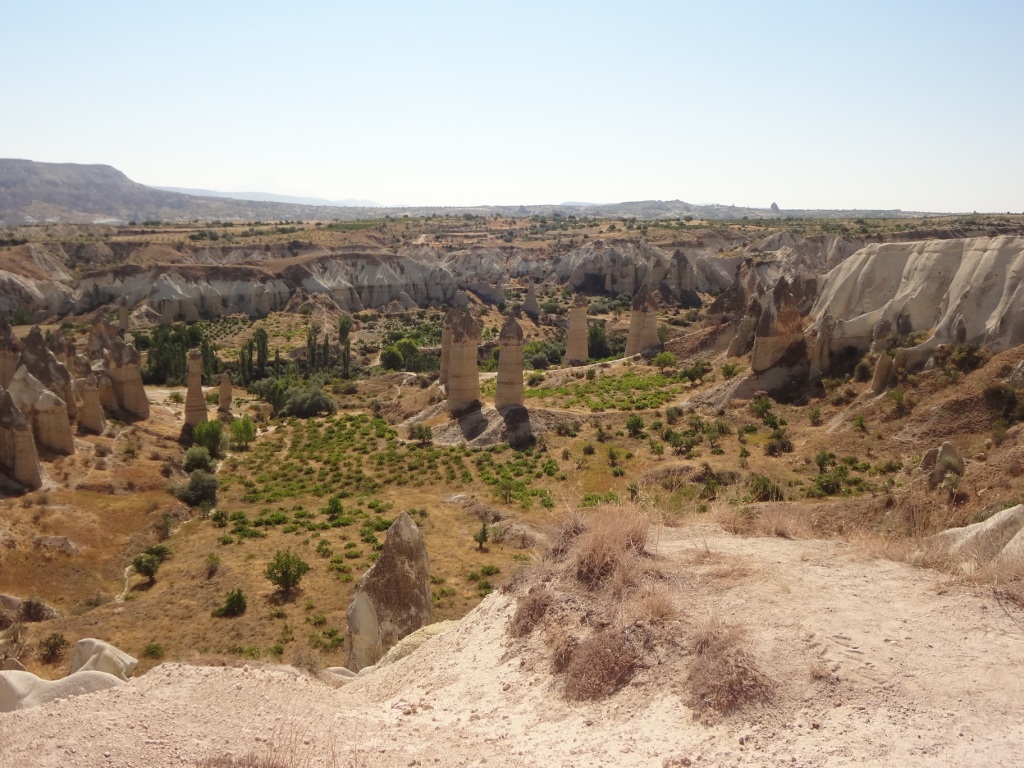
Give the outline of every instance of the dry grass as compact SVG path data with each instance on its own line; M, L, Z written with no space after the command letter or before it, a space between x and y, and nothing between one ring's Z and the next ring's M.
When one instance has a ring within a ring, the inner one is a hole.
M571 541L571 548L567 558L578 581L589 588L595 589L610 583L620 586L633 586L638 582L641 568L641 557L645 555L650 533L649 522L640 509L631 505L601 507L586 518L582 530L576 517L572 518L559 536L558 541Z
M690 697L690 705L700 717L711 713L726 714L751 703L768 701L774 688L774 683L765 672L749 647L746 630L741 626L724 623L716 616L710 615L699 624L691 640L694 657L687 680Z
M538 585L530 588L526 594L519 597L517 601L517 608L510 622L509 631L513 637L523 637L529 635L542 619L554 601L554 596L550 589L542 585Z
M629 680L642 656L648 639L646 631L636 626L630 627L612 627L596 631L580 643L572 655L566 670L564 692L567 699L574 701L591 700L603 698L613 693Z

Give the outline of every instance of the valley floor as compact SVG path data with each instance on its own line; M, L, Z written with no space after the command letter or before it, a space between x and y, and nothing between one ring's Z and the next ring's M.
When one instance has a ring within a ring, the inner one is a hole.
M0 764L15 766L198 766L211 757L257 755L291 766L534 765L555 766L884 765L888 766L1019 765L1024 747L1024 611L984 590L952 582L945 575L863 555L854 544L737 537L711 526L657 529L656 564L681 613L680 624L709 615L746 626L753 650L776 685L770 702L701 723L687 705L686 653L671 647L656 651L629 684L608 699L594 703L567 703L550 671L549 652L539 634L513 641L506 632L515 597L496 592L455 626L405 658L336 690L284 667L241 666L222 668L164 664L116 689L0 716Z

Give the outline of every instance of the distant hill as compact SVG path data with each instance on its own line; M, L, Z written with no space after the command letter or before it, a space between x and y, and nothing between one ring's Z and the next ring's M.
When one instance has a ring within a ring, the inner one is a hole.
M255 192L223 192L210 190L158 186L152 188L160 190L195 196L223 198L238 200L268 202L277 202L308 206L335 207L383 207L378 203L368 200L353 199L333 200L312 197L294 196L275 193Z
M708 220L733 220L746 218L915 217L930 215L896 210L779 210L719 205L695 205L680 201L641 201L610 204L520 205L457 207L432 206L387 208L365 204L345 206L315 199L297 198L287 201L231 198L222 193L199 190L171 191L138 184L112 166L45 163L19 159L0 159L0 225L8 226L39 223L122 223L156 220L173 222L195 220L348 220L407 215L414 216L475 214L484 216L565 215L651 220L690 217Z

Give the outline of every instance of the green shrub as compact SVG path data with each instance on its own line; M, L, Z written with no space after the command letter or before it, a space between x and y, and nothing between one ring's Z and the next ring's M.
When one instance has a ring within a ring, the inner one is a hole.
M41 661L45 664L54 664L60 661L70 644L62 633L54 632L39 642L39 649Z
M284 405L279 412L281 417L295 416L301 418L309 418L324 413L330 414L335 412L335 405L326 394L317 386L310 385L293 387L288 390Z
M187 483L181 484L176 484L169 487L170 492L180 500L192 506L199 506L206 502L212 504L216 503L219 482L212 474L203 470L196 470L190 473Z
M298 555L288 550L278 550L275 554L273 559L266 567L264 573L265 577L287 594L291 592L300 582L302 578L309 569L309 564Z
M243 417L234 419L231 424L231 442L235 448L244 449L255 439L256 433L256 426L250 416L246 414Z
M247 601L242 589L234 589L227 593L224 604L219 607L212 612L212 616L222 618L239 616L245 613L247 609Z
M749 480L748 485L750 492L752 498L757 501L784 501L784 494L780 486L768 477L763 475L754 475Z
M199 445L194 445L185 452L183 467L186 472L191 472L197 470L203 470L210 473L213 469L213 462L209 451L206 447Z
M142 652L142 657L158 660L162 659L165 654L165 650L164 646L158 643L152 642L145 646Z
M161 562L159 558L151 554L144 553L137 556L133 562L133 568L139 575L145 577L151 584L155 582L155 577Z
M221 422L217 419L196 424L193 428L192 434L193 444L197 446L205 447L211 457L217 457L222 454L226 441Z

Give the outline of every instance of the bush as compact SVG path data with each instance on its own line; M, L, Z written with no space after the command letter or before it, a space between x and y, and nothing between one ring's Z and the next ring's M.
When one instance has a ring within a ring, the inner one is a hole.
M630 436L634 438L638 438L642 436L644 427L645 426L643 418L633 413L626 421L626 427Z
M192 472L196 470L202 470L208 472L213 471L213 464L210 452L206 447L199 445L194 445L187 450L185 454L183 467L186 472Z
M609 695L628 681L640 658L638 647L644 644L630 635L641 630L637 628L611 627L597 631L581 642L573 651L566 669L565 695L567 699L577 701L598 699Z
M41 661L45 664L54 664L60 661L70 644L62 633L54 632L39 642L39 649Z
M144 553L137 556L133 562L133 569L141 576L146 577L150 584L155 583L155 577L161 562L159 558L151 554Z
M242 417L234 419L231 424L231 441L234 447L240 449L245 449L255 439L256 433L256 425L248 414Z
M774 686L772 681L763 671L745 643L745 632L741 627L725 624L712 618L708 620L699 628L693 641L694 659L690 668L687 685L691 693L690 706L699 712L713 711L724 714L735 710L752 701L766 701L770 696Z
M165 654L165 650L164 646L158 643L152 642L145 646L142 652L142 657L158 660L162 659Z
M169 491L180 500L192 506L199 506L204 503L215 504L219 482L212 474L203 470L196 470L190 473L188 482L170 486Z
M211 457L216 457L220 456L226 441L221 422L218 419L197 424L193 428L192 437L194 446L205 447Z
M247 608L247 601L241 589L234 589L227 593L224 604L219 607L212 612L212 616L217 617L234 617L239 616L245 613Z
M763 475L754 475L750 480L748 484L751 496L754 500L763 502L770 501L784 501L784 494L780 486L768 477Z
M334 413L335 409L334 404L326 394L317 386L298 386L289 389L283 407L278 414L283 417L294 416L301 418L308 418L324 413Z
M309 564L303 560L298 554L293 553L289 550L278 550L275 554L273 560L267 565L264 573L265 577L287 594L291 592L300 582L302 578L309 569Z

